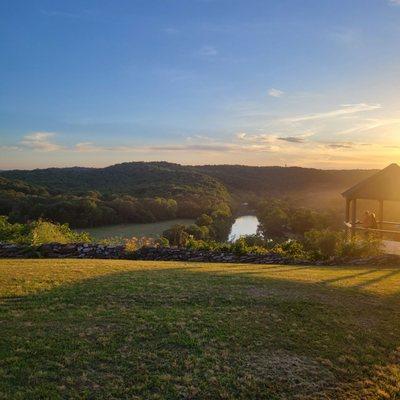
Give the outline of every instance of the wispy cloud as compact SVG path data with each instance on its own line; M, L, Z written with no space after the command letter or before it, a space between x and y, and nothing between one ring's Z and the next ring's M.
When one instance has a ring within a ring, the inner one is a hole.
M51 140L55 135L55 133L49 132L35 132L30 134L26 135L20 143L22 146L27 147L33 150L48 152L60 150L63 147L55 143Z
M16 146L7 146L1 145L0 147L0 151L6 152L13 151L17 151L21 150L20 147Z
M328 146L326 147L333 149L350 149L354 147L354 143L330 143L326 145Z
M358 104L342 104L341 108L325 112L311 114L289 118L285 118L284 121L289 122L294 122L292 123L307 121L338 117L351 114L355 114L363 112L376 110L381 108L380 104L356 103Z
M283 96L284 94L285 93L281 90L275 88L271 88L268 90L268 94L269 96L278 98Z
M400 0L388 0L389 2L389 4L393 5L400 6Z
M307 140L306 139L302 137L289 136L287 137L279 137L278 140L283 141L289 142L292 143L303 143Z
M351 48L358 47L362 42L362 37L361 32L352 28L338 28L328 34L329 38L334 42L339 45Z
M347 129L338 132L338 135L347 135L356 133L360 133L368 131L385 126L395 125L396 124L400 124L400 119L390 118L368 118L364 120Z
M197 55L204 57L213 57L217 55L218 55L218 51L215 46L206 45L202 47L197 51Z

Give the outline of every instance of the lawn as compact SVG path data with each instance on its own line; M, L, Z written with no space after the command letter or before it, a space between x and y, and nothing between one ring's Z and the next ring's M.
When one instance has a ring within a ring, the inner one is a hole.
M400 399L400 270L388 268L346 267L269 266L190 263L86 260L0 260L0 399L374 399Z

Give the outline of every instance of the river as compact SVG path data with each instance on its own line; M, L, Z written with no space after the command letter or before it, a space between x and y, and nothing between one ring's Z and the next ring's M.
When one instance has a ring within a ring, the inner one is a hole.
M257 233L257 229L259 222L257 217L253 215L244 215L246 216L241 216L236 219L232 226L231 231L229 235L229 241L237 240L241 236L248 235L252 235Z
M194 223L194 220L190 219L177 219L173 220L151 223L136 223L112 225L100 227L80 229L80 231L88 232L93 239L100 240L115 237L121 238L142 237L151 237L156 238L161 236L163 232L172 226L177 224L190 225ZM251 235L257 233L258 222L259 224L257 217L253 215L244 215L236 218L231 228L229 236L229 241L235 240L244 235Z
M135 223L112 225L93 228L86 228L81 230L89 233L91 237L97 240L100 240L113 237L118 237L124 239L134 237L150 237L155 238L160 237L163 232L172 226L177 224L190 225L194 223L194 219L176 219L174 220L164 221L152 223Z

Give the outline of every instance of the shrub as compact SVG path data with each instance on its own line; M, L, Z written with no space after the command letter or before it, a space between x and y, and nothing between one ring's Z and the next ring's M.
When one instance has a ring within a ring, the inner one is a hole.
M351 258L355 258L368 257L375 256L381 254L382 250L382 245L381 240L376 237L372 235L362 237L360 236L356 236L347 241L345 235L343 235L342 239L339 243L337 251L339 257Z
M86 233L78 233L70 229L68 224L59 224L41 220L36 221L26 224L13 224L9 223L7 217L0 217L0 241L12 243L16 243L34 245L38 245L55 242L65 244L65 243L80 242L90 242L90 236Z
M197 240L193 238L189 238L186 244L186 247L192 250L215 251L234 253L239 255L250 254L264 254L269 251L263 247L259 246L250 246L246 244L245 237L243 237L232 243L224 243L213 241L209 241Z
M304 245L305 249L309 254L311 258L316 259L328 259L336 256L337 252L337 248L339 241L340 237L338 232L335 232L328 229L323 230L312 230L305 233L304 238Z
M210 241L196 240L195 238L191 237L187 240L186 244L186 248L193 250L208 251L214 251L220 249L220 248L222 244L214 241Z
M201 226L209 226L213 223L213 219L208 215L206 214L202 214L201 216L196 219L196 225Z
M255 234L251 235L244 235L240 237L245 241L248 246L261 246L263 247L267 245L266 241L261 234Z
M186 226L184 225L178 224L173 226L169 229L163 232L162 236L168 239L169 243L174 246L185 246L187 241L188 241L190 235L186 232Z
M0 242L19 243L24 242L24 238L28 232L27 226L19 223L12 224L8 221L8 217L4 216L0 216Z
M99 240L95 240L96 243L106 246L113 246L122 245L124 244L126 239L120 236L112 236L110 237L104 238Z
M279 255L286 258L293 259L304 259L309 258L302 244L295 240L287 240L287 241L275 245L271 250L272 253Z
M186 227L185 230L187 233L196 239L203 240L207 239L209 235L209 230L207 226L189 225L191 226Z
M304 246L311 258L324 260L335 257L357 258L373 256L377 255L381 253L381 241L377 238L373 236L357 236L348 240L345 233L328 230L317 231L319 230L313 230L305 234Z
M156 245L156 241L154 238L142 237L133 237L125 240L125 250L128 252L134 252L139 249L143 247L153 247Z
M86 243L90 242L90 236L86 233L78 233L70 229L68 224L60 224L39 220L34 222L29 225L30 231L27 236L27 240L29 244L35 245L39 245L47 243L59 243L63 244L70 243Z
M169 240L163 236L162 236L157 240L157 244L161 247L169 247L170 245Z

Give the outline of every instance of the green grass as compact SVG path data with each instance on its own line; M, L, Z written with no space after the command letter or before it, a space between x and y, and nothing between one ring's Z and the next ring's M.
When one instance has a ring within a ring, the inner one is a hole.
M387 268L234 265L191 263L81 260L0 260L0 399L374 399L400 399L400 270Z

